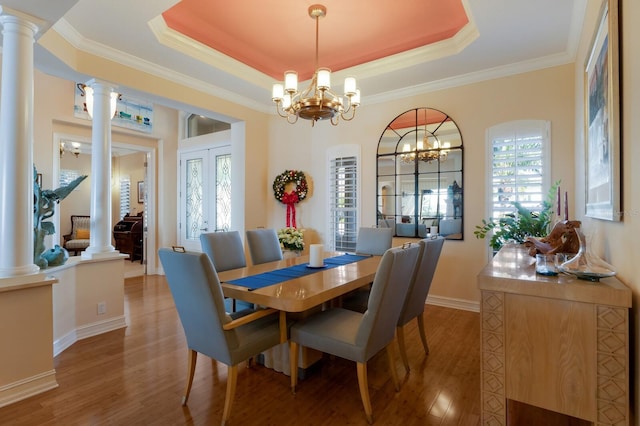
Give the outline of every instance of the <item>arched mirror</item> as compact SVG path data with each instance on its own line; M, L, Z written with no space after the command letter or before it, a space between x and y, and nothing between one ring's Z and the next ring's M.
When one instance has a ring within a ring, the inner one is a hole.
M424 238L429 235L438 234L448 239L463 240L463 140L458 127L451 117L441 111L430 108L417 108L402 113L387 125L379 140L377 155L377 209L378 227L394 227L396 237L407 237Z

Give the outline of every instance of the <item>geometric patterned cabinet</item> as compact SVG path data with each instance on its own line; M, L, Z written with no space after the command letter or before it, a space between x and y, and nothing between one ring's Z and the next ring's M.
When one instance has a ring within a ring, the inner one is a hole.
M504 247L478 275L478 286L481 291L481 404L483 425L506 425L510 414L515 413L509 407L533 406L543 413L553 412L590 422L596 425L628 425L630 421L629 404L629 309L631 305L631 290L614 277L593 283L562 275L550 277L535 274L535 259L520 245L509 245Z

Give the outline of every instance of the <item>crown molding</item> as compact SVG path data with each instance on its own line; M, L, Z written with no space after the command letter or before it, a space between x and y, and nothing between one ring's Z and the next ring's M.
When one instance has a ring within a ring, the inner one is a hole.
M122 52L100 43L85 38L79 33L63 18L54 25L53 29L76 49L129 67L136 70L165 79L222 99L262 112L270 112L269 108L265 105L222 88L188 76L159 65Z
M358 78L368 78L395 71L449 56L457 54L479 37L479 32L471 21L453 37L445 40L396 54L343 70L338 71L334 73L338 78L342 75L357 75Z
M454 77L447 78L384 93L363 97L362 104L375 104L433 92L435 91L453 88L480 82L524 73L563 65L574 62L573 56L567 52L562 53L492 68L483 70Z

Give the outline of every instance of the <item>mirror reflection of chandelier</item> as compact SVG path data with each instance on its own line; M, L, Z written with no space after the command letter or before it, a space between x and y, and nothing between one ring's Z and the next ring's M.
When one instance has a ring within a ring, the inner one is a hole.
M408 164L415 162L416 158L421 161L429 163L436 161L443 162L447 160L450 143L446 142L441 143L436 136L427 130L427 115L425 109L424 130L423 140L417 140L416 148L412 149L410 143L404 143L402 153L400 156L401 161Z
M316 44L315 71L310 84L304 91L298 91L297 84L297 71L286 71L284 77L284 84L278 83L273 85L272 99L276 104L277 113L292 125L299 118L307 119L312 121L312 126L319 120L329 120L333 126L337 125L340 118L346 121L352 120L355 116L355 110L360 104L360 91L356 87L356 77L346 77L344 84L344 97L337 96L330 89L331 70L327 68L318 68L318 48L319 18L326 16L326 6L315 4L308 7L309 16L316 21Z

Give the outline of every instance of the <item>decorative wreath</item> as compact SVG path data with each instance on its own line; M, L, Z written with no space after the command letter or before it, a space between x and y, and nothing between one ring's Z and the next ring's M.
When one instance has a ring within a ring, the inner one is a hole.
M295 170L285 170L284 172L276 177L273 184L274 195L277 200L284 204L289 204L296 203L305 199L308 191L308 186L304 172ZM296 186L294 190L288 193L285 193L285 188L288 183L295 183Z

